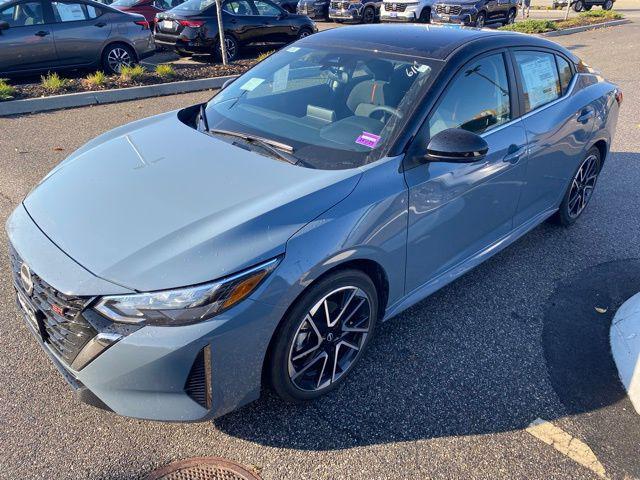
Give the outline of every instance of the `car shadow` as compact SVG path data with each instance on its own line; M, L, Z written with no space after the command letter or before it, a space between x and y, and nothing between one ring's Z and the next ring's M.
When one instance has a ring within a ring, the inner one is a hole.
M609 347L608 330L616 308L640 289L640 258L591 265L575 254L563 251L573 232L546 222L504 251L394 319L380 325L366 355L341 388L313 402L296 405L286 404L267 390L258 401L213 421L216 427L227 434L269 446L306 450L334 450L366 445L434 438L485 434L521 429L538 417L550 420L591 412L601 412L602 436L612 435L611 414L624 418L628 429L640 430L640 417L633 418L631 405L619 380ZM583 230L598 219L587 212L574 229ZM623 445L618 451L634 456ZM600 314L594 307L607 308Z

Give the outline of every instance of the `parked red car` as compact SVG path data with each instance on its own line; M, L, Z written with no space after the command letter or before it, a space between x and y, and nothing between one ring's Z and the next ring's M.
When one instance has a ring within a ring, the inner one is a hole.
M110 5L122 11L143 15L148 22L152 30L156 14L172 8L182 3L185 0L116 0Z

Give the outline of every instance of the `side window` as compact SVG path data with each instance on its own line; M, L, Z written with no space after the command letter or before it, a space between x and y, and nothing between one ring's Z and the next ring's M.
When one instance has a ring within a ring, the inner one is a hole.
M525 113L535 109L552 101L560 97L561 91L558 73L553 54L541 52L527 52L519 51L514 54L518 66L523 85L523 89L525 105Z
M561 87L563 96L566 93L573 76L572 70L568 61L562 57L556 55L556 59L558 68Z
M51 2L51 3L55 18L57 22L65 22L86 20L90 18L85 4L81 3L59 2Z
M29 26L43 24L44 20L42 6L40 2L23 2L25 3L16 4L10 7L0 11L0 20L5 21L12 27Z
M223 9L229 13L236 15L252 15L253 13L250 5L247 0L231 0L223 4Z
M254 4L260 16L276 16L280 15L281 11L277 7L270 3L260 0L254 0Z
M92 5L87 4L86 7L89 20L90 19L94 19L102 15L102 10L98 8L96 8Z
M440 131L450 128L461 128L479 134L489 130L509 121L512 117L510 103L509 88L503 54L495 54L466 65L449 86L442 100L429 120L429 131L431 137Z

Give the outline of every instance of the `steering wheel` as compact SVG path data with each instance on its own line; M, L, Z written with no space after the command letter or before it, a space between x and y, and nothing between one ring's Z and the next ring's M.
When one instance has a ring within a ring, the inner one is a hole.
M402 114L398 109L384 105L379 105L372 108L368 115L368 117L373 118L372 114L379 111L384 112L388 114L396 116L399 119L401 119L403 115ZM383 114L381 121L385 118Z
M349 75L344 71L335 66L329 66L324 70L327 77L331 80L339 83L344 84L348 83L349 79Z

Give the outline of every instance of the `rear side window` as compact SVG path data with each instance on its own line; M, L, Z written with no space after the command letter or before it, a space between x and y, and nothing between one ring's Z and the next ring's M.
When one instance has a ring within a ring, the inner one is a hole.
M503 54L495 54L470 63L461 71L449 86L442 100L429 120L430 137L441 131L450 128L461 128L479 134L509 121L512 117L510 106L509 88Z
M25 3L15 4L10 7L0 11L0 21L5 21L12 27L17 27L43 24L44 20L42 6L40 2L23 2Z
M570 65L568 61L562 57L556 55L557 67L558 65L559 76L562 94L563 96L567 91L573 77L573 73Z
M59 2L52 2L51 4L54 12L54 16L57 22L82 21L97 17L95 10L92 6L92 12L93 16L90 15L87 9L87 5L83 3Z
M528 112L546 104L560 97L561 91L558 71L555 61L555 55L543 52L531 52L519 51L515 53L515 57L522 81L525 107L525 112Z

